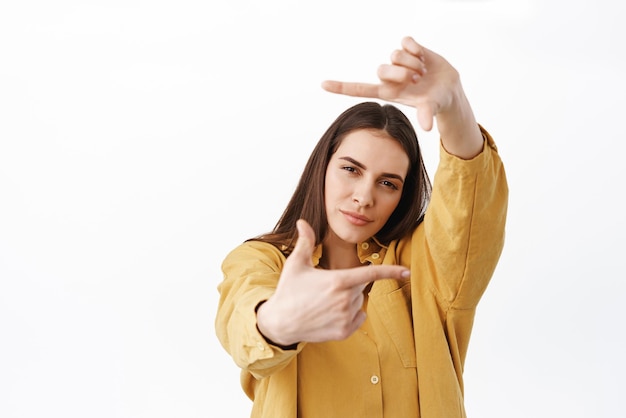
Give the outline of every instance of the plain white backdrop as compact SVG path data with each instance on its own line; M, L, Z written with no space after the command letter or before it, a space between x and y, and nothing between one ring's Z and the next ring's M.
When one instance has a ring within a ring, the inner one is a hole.
M336 116L359 99L331 95L318 87L323 79L374 81L376 69L407 34L446 57L458 68L478 120L493 134L507 169L511 194L506 246L496 273L479 307L465 372L467 413L473 418L624 417L626 330L623 306L626 275L624 200L626 173L624 158L626 96L623 3L610 0L422 0L289 2L285 0L217 2L199 1L3 1L0 10L0 418L94 418L247 417L251 406L239 387L239 371L217 341L213 326L221 277L220 264L226 252L246 238L272 228L290 196L313 145ZM437 166L437 133L417 131L431 171Z

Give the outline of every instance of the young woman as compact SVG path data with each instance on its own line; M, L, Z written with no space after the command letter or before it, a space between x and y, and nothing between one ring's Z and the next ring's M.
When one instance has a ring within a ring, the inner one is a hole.
M440 418L465 417L462 376L475 310L497 264L503 247L508 191L505 173L493 139L476 121L456 71L445 59L407 37L402 40L402 48L392 54L391 63L378 68L379 84L324 81L323 88L334 93L374 98L415 107L423 130L431 130L435 117L441 140L440 160L432 187L423 162L415 131L403 113L391 104L360 103L343 112L326 131L312 153L293 196L273 231L246 241L229 253L222 265L224 278L218 287L220 298L216 321L217 337L242 371L242 388L253 401L252 417L285 418L407 417Z

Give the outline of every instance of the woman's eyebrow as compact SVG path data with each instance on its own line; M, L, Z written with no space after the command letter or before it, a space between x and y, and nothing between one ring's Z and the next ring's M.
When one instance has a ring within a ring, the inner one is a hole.
M339 159L348 161L349 162L364 170L368 170L366 166L360 162L348 156L344 156L346 157L338 157ZM382 173L383 178L384 177L393 178L398 180L403 183L404 183L404 178L401 176L397 174L391 173Z

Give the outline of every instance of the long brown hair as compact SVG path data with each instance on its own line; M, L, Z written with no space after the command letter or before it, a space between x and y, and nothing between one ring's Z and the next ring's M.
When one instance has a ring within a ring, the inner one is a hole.
M431 184L422 157L416 132L407 117L395 106L388 104L381 105L375 102L362 102L344 111L330 126L319 140L308 160L294 193L279 220L271 232L252 238L274 244L286 254L290 253L297 237L296 221L301 218L307 221L312 227L316 236L316 244L319 244L328 232L328 226L324 194L326 170L332 155L338 148L343 138L353 131L363 129L374 129L383 130L399 142L408 156L410 163L400 202L386 223L375 236L380 243L387 244L393 240L401 238L412 231L421 222L430 198Z

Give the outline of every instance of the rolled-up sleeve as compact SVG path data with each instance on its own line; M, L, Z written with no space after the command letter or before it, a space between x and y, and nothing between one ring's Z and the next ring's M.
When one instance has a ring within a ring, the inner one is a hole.
M432 198L424 220L424 237L426 249L422 254L429 258L431 268L434 269L432 288L444 308L465 309L475 308L490 281L502 251L504 243L508 196L508 187L504 168L495 144L489 133L481 127L485 141L483 151L472 160L464 160L448 153L440 146L440 163L434 178Z
M220 297L215 324L216 334L222 345L241 369L249 372L258 379L272 374L286 366L291 359L300 351L300 347L295 350L285 350L268 343L257 328L256 309L259 304L271 297L277 285L285 258L273 245L262 242L250 241L240 245L228 254L222 264L223 280L218 286Z

